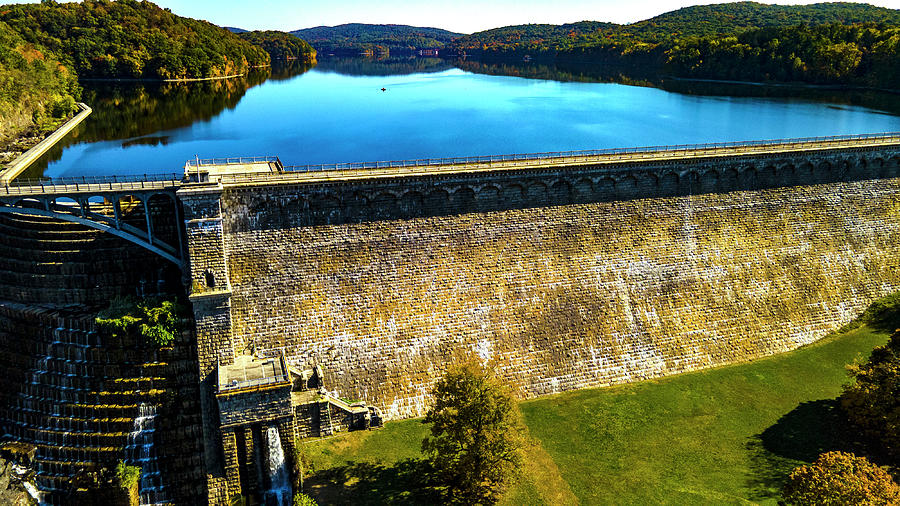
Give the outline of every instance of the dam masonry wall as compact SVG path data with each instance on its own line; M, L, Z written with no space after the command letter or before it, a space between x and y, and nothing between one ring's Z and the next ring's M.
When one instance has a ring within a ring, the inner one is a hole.
M580 388L618 384L748 360L789 350L816 340L854 318L872 300L900 288L900 213L900 148L886 146L561 166L472 172L335 174L212 183L178 191L185 210L201 379L214 382L215 368L246 352L281 355L297 366L321 365L328 387L379 406L387 419L423 415L430 386L451 363L473 356L490 363L525 398ZM221 454L206 462L212 470Z

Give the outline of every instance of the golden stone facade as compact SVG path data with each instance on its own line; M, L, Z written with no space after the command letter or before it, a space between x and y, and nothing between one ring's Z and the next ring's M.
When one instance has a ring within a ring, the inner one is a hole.
M235 349L282 350L296 364L323 364L329 385L348 396L379 405L389 419L422 415L431 383L454 361L471 355L492 363L523 397L629 382L742 361L793 349L816 340L852 319L871 301L900 287L897 267L900 181L884 177L896 173L897 153L840 151L812 157L807 152L777 159L702 160L670 169L650 167L588 167L544 173L486 175L306 185L224 186L219 197L222 226L217 231L227 272L231 340ZM722 182L734 172L728 189Z

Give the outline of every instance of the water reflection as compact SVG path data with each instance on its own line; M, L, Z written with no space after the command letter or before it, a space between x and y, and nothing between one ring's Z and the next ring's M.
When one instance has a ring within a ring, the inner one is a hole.
M900 94L882 91L847 88L839 86L814 86L783 84L763 84L688 80L655 75L622 66L572 62L565 62L551 65L518 61L484 63L471 60L457 60L456 66L465 71L479 74L499 76L512 76L530 79L549 80L561 82L609 83L658 88L666 91L688 95L766 98L792 98L810 101L863 107L880 110L893 115L900 115Z
M193 83L180 83L121 85L102 85L86 91L84 98L95 110L81 137L81 142L135 138L166 130L188 126L198 121L209 120L227 109L233 109L243 97L249 88L265 81L258 76L263 73L253 72L255 78L245 78Z
M571 63L554 65L518 61L498 62L487 63L478 61L461 59L456 62L457 67L468 72L487 75L504 76L511 76L532 79L550 80L563 82L610 83L640 86L657 86L658 81L654 81L650 75L643 75L633 70L615 66L603 65L580 65Z
M900 129L900 95L851 90L695 82L636 74L626 68L572 63L549 65L530 62L484 63L474 61L408 57L370 58L326 57L314 68L299 62L287 62L232 80L188 83L85 83L85 100L95 113L23 177L35 177L45 173L55 176L138 174L147 171L171 172L193 157L277 155L288 163L305 164L512 153L862 133Z
M28 169L21 178L39 178L50 163L60 160L66 148L76 144L123 140L121 148L139 146L166 146L171 136L156 134L190 126L217 117L224 111L234 109L249 89L270 80L288 80L313 68L298 62L289 62L275 67L257 68L244 77L222 80L180 83L173 82L89 81L82 83L84 90L82 98L93 110L89 118Z
M317 65L297 60L292 61L274 61L272 66L264 70L268 80L275 81L282 81L292 79L307 72Z

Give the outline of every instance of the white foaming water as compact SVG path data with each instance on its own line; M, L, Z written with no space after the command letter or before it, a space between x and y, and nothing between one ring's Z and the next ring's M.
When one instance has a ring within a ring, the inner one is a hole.
M139 485L140 505L169 504L165 488L162 483L153 441L155 429L156 406L141 403L139 407L139 413L134 422L134 431L129 434L127 450L129 464L141 467L142 471Z
M23 482L22 484L28 493L36 503L41 504L42 502L42 493L32 484L28 482Z
M268 427L265 432L266 444L266 468L268 472L269 480L269 488L265 495L265 503L270 506L289 506L291 499L291 488L282 445L277 427Z

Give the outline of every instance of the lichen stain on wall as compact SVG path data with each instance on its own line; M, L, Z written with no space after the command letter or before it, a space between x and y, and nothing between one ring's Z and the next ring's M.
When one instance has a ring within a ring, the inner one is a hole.
M329 384L346 397L359 397L382 406L390 418L423 414L428 388L449 363L470 356L489 359L524 398L577 388L617 384L752 359L792 349L814 341L855 317L871 300L899 288L900 181L891 179L745 192L574 205L337 225L273 227L239 231L226 235L235 336L259 349L283 347L291 360L322 363ZM291 199L279 198L287 214Z

